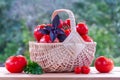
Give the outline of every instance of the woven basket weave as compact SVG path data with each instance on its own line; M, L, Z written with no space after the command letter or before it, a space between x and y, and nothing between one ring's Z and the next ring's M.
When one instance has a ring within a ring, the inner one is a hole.
M94 57L94 56L96 49L96 42L85 42L81 37L76 31L76 27L75 20L73 13L69 10L63 9L57 9L59 10L55 10L52 15L52 20L58 13L62 12L66 12L68 14L71 21L71 32L69 36L63 41L65 42L59 43L39 43L31 41L29 43L29 48L30 56L31 60L36 62L42 67L45 72L69 72L73 71L74 67L77 66L82 66L84 65L89 66L91 64Z

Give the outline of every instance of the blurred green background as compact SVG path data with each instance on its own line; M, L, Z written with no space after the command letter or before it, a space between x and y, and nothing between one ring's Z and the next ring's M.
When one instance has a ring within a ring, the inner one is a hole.
M14 55L21 54L27 56L29 59L29 55L28 48L29 48L28 43L30 40L34 40L33 34L33 30L36 25L44 23L50 23L50 20L52 12L56 9L63 8L69 9L73 11L75 15L76 21L76 23L83 21L85 21L89 28L89 35L93 38L96 43L97 41L97 48L95 56L96 57L103 55L112 58L114 61L116 66L120 66L120 0L0 0L0 61L1 67L5 61L10 55Z

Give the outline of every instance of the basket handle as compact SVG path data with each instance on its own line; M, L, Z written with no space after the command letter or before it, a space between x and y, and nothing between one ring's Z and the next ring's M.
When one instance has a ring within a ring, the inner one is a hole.
M52 15L52 21L56 15L61 12L66 12L68 15L71 22L70 21L71 28L71 32L74 31L76 31L76 27L74 26L76 26L75 19L73 12L69 10L65 9L57 9L59 10L55 10Z
M68 14L69 18L71 21L70 23L71 27L71 32L69 36L65 39L64 43L70 42L75 43L84 43L83 39L82 38L78 33L76 30L76 26L75 19L73 12L69 10L65 9L57 9L59 10L55 10L52 15L52 19L50 20L53 20L56 15L61 12L66 12ZM73 37L74 37L74 38L73 39Z

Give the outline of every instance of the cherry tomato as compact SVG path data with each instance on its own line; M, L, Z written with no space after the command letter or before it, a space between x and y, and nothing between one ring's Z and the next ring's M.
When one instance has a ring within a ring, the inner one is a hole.
M82 22L80 23L78 23L77 26L77 32L81 35L89 34L88 33L88 28L86 24Z
M19 56L12 56L7 59L5 63L5 66L8 71L12 73L21 73L26 65L27 65L27 61L25 57L21 55L17 55Z
M110 72L113 68L114 67L114 63L112 59L106 58L105 56L102 56L98 57L95 61L94 65L97 70L102 73L106 73Z
M81 67L80 66L76 66L74 69L74 73L79 74L81 73Z
M88 66L82 66L81 69L83 74L87 74L90 73L90 67Z
M68 29L64 31L67 37L70 33L72 31L69 29Z
M36 28L34 30L34 36L37 42L39 42L39 41L43 35L39 30L44 28L45 26L45 24L40 25L36 26Z
M65 22L69 27L70 25L70 19L66 19Z
M86 35L81 35L81 36L85 42L93 42L93 40L90 36Z

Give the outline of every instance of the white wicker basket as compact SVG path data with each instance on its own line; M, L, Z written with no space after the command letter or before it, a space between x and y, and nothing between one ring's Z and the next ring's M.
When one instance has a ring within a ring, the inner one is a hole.
M36 62L42 67L45 72L69 72L73 71L74 67L80 65L78 66L82 66L84 65L88 66L92 63L96 49L96 42L85 42L81 37L76 31L76 27L75 20L73 13L69 10L63 9L57 9L59 10L55 10L52 15L52 20L58 13L62 12L66 12L68 14L71 21L71 32L69 36L63 41L65 42L59 43L39 43L32 41L29 42L29 48L30 56L31 60Z

